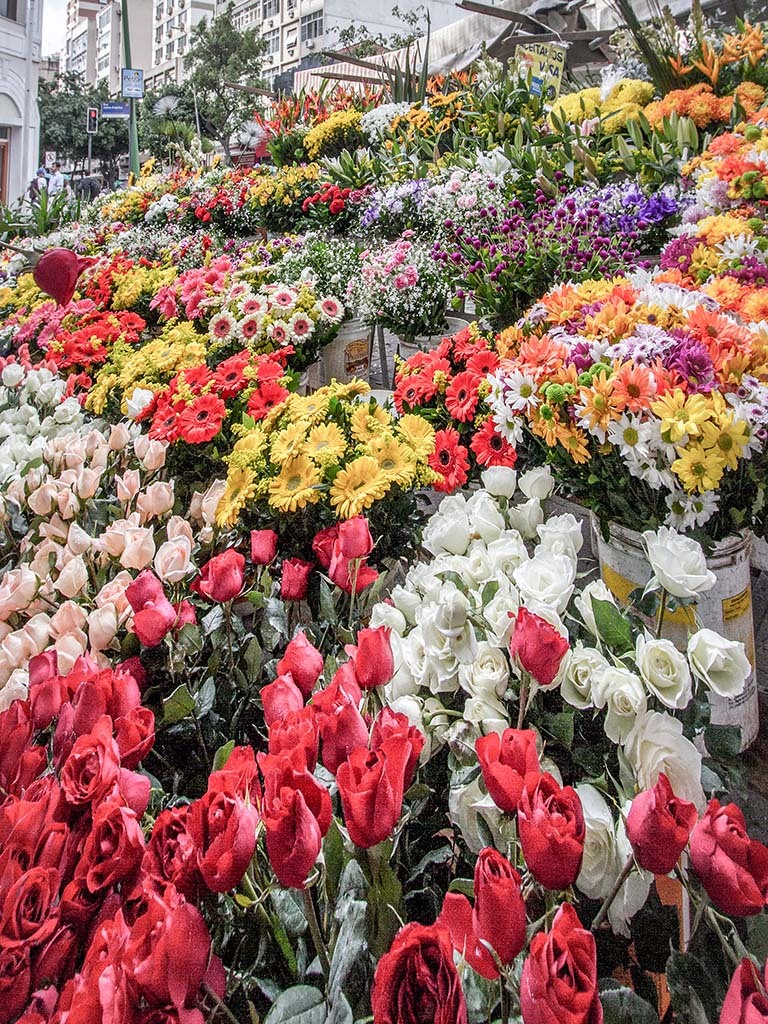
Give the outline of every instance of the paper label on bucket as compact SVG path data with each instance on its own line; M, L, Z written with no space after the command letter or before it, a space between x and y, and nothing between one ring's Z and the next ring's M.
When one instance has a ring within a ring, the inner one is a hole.
M350 341L345 347L344 351L345 365L345 370L348 375L354 375L359 373L368 369L369 361L369 351L368 338Z
M732 621L740 618L744 615L752 613L752 608L751 587L747 586L742 592L734 596L727 598L722 601L723 620L726 622Z

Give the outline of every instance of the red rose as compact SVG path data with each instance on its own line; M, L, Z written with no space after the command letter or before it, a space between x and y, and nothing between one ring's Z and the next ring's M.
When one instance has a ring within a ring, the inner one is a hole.
M306 707L288 714L270 725L268 740L268 750L270 754L289 753L293 750L300 750L309 771L313 773L317 762L319 742L319 731L313 707Z
M262 703L266 725L270 727L287 715L301 710L304 705L304 698L301 692L294 682L291 675L280 675L273 682L263 687L261 691Z
M351 839L358 846L367 850L390 836L401 815L406 770L412 751L410 742L404 737L393 737L385 741L377 751L371 751L359 747L351 751L346 761L339 765L336 775L346 825Z
M118 802L106 801L96 809L92 826L76 873L77 877L85 877L87 887L92 893L108 888L129 877L138 867L143 859L145 847L143 834L138 818L134 811Z
M130 583L125 592L126 597L134 611L138 611L149 603L156 602L166 596L162 582L151 570L145 569Z
M585 825L581 803L577 793L570 787L561 788L551 774L545 773L537 779L529 778L523 790L518 810L518 825L521 845L527 866L536 880L548 889L562 890L574 883L580 871L585 841Z
M0 1024L10 1024L18 1019L27 1004L31 987L30 958L30 948L23 946L0 949Z
M36 655L29 663L29 698L35 729L46 729L59 712L62 705L69 697L69 690L65 681L57 672L57 660L56 651Z
M550 933L539 933L532 938L529 954L525 961L521 979L520 1000L523 1022L529 1024L603 1024L603 1013L598 993L595 937L582 927L575 910L570 904L563 904L557 912Z
M9 888L3 902L0 918L0 949L7 949L15 947L30 948L39 946L51 936L59 925L59 891L62 879L58 870L51 868L33 867L20 876Z
M258 769L253 748L241 746L232 749L223 767L211 773L208 782L208 792L222 792L249 800L256 805L261 801L261 789L258 777Z
M330 826L332 818L332 809L330 795L325 786L315 778L308 768L301 749L297 749L287 753L277 754L258 754L258 760L264 779L264 808L270 808L274 802L286 788L301 791L307 806L316 818L322 837L326 834Z
M149 648L158 646L169 632L174 628L178 617L178 612L164 596L160 601L147 603L142 609L134 614L133 625L133 631L144 646Z
M117 719L114 724L114 731L122 766L128 769L136 768L153 747L155 739L155 720L153 712L144 706L139 706L132 709L128 714Z
M734 916L749 916L761 912L768 898L768 849L748 836L743 815L740 809L734 804L723 806L716 800L711 800L701 820L693 830L690 841L690 862L712 901L720 912Z
M78 933L72 925L65 925L58 928L34 958L32 982L34 989L43 984L58 984L61 980L70 976L74 971L79 949ZM0 1010L0 1021L3 1016Z
M281 589L281 598L285 601L302 600L307 596L309 578L313 568L312 563L298 558L290 558L284 560L282 564Z
M319 531L315 536L312 543L312 549L319 562L323 568L328 569L330 565L335 544L338 538L339 532L339 526L335 525Z
M457 893L446 893L439 921L449 929L454 947L480 975L490 980L499 978L499 970L487 946L491 946L502 964L509 965L524 948L526 936L526 912L521 890L521 876L502 855L491 847L480 851L475 867L474 880L474 909L465 895Z
M289 643L282 657L275 668L279 676L288 673L301 691L304 698L308 697L318 680L324 669L324 660L322 655L308 639L303 631L298 631Z
M347 559L359 559L367 556L373 551L374 543L366 517L357 515L341 523L338 528L338 544L342 555Z
M398 932L389 951L381 957L376 969L371 999L374 1024L422 1024L426 1021L436 1024L467 1024L468 1017L465 999L453 958L453 951L449 931L440 925L426 926L412 922Z
M164 882L171 882L179 892L191 898L195 896L202 882L197 865L197 849L187 829L189 812L191 805L183 805L163 810L156 818L146 851L145 866L147 873L165 889Z
M395 736L401 736L406 738L411 746L411 753L406 768L404 785L406 790L410 786L417 763L425 742L423 734L415 727L411 726L407 718L404 714L392 711L390 707L385 707L378 715L372 727L369 748L374 751L378 750L388 738Z
M204 797L193 803L188 820L188 831L197 849L199 870L208 888L215 892L228 892L237 886L244 876L254 852L259 815L255 806L239 797L220 792L208 792Z
M245 557L235 549L231 548L211 558L202 568L199 577L192 582L191 589L197 593L219 603L224 603L237 597L243 588L244 580Z
M536 744L536 733L532 730L518 730L509 728L501 734L493 733L476 740L475 747L481 767L485 785L491 798L503 812L514 814L517 810L526 780L531 777L537 778L541 774Z
M641 868L659 875L669 874L674 868L689 839L699 816L694 805L675 796L666 776L662 772L653 788L635 797L626 820L626 831L638 864Z
M316 818L308 806L302 792L285 787L265 806L264 821L266 828L266 846L271 865L281 885L287 888L302 889L318 857L322 843L321 831Z
M0 789L10 792L15 790L22 777L26 780L30 769L35 765L26 765L24 759L26 754L35 749L42 750L45 758L44 748L31 748L31 741L34 725L32 720L30 704L26 701L14 700L8 708L0 713ZM40 764L41 770L45 763L44 759ZM37 770L32 777L36 777Z
M195 625L197 622L196 610L189 600L185 599L174 604L173 607L176 614L176 619L173 627L175 631L180 631L185 625Z
M316 709L322 748L322 763L327 770L335 775L339 766L347 757L351 751L357 748L368 748L368 730L356 704L339 681L333 681L331 685L313 695L311 706Z
M365 589L374 583L379 575L377 571L366 564L364 560L352 560L343 555L338 539L334 544L328 571L329 578L333 584L349 594L354 590L356 594L362 593Z
M93 262L92 258L78 256L74 251L61 247L54 247L43 252L33 269L33 278L40 290L54 299L59 306L67 305L74 295L79 277Z
M342 212L345 208L346 204L342 199L334 199L330 204L329 208L331 215L336 215Z
M518 610L513 634L509 644L510 656L542 687L550 686L556 677L563 658L569 648L569 643L551 624L523 606Z
M118 777L120 759L118 746L112 735L112 720L106 715L98 720L92 731L77 738L63 766L61 773L61 788L67 803L79 805L96 802L112 789Z
M251 547L251 559L254 564L261 565L266 565L273 561L276 554L278 542L278 536L276 532L270 529L264 529L260 530L252 530L250 535Z
M719 1019L719 1024L760 1024L768 1021L768 969L758 973L753 963L745 958L736 969L728 989Z
M373 628L362 629L357 632L357 645L346 648L353 660L356 679L362 689L371 689L389 682L394 674L394 662L390 640L390 629L386 625Z

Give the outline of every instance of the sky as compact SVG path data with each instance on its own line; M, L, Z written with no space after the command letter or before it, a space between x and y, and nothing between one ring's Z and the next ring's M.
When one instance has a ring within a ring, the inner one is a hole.
M66 30L66 0L44 0L43 21L42 55L46 56L58 53L64 46Z

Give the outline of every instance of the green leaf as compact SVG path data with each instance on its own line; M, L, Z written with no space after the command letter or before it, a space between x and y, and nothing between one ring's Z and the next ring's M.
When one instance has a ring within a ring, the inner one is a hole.
M651 1005L628 988L621 987L617 988L607 988L600 992L600 999L603 1008L604 1024L659 1024L659 1016Z
M449 892L458 892L470 899L474 899L474 883L472 879L455 878L450 883L448 889Z
M718 1018L719 999L713 981L711 970L693 955L673 952L668 959L666 967L666 977L672 1005L675 1012L675 1020L685 1024L713 1024Z
M263 651L260 643L257 637L253 636L247 645L243 656L248 673L249 678L253 680L258 676L261 668L263 656Z
M328 988L328 994L332 1003L344 992L349 974L364 962L364 955L367 949L366 932L367 901L356 897L355 883L358 883L364 898L365 894L365 880L358 864L354 861L350 861L345 868L334 915L341 925L335 944L331 961Z
M605 601L592 597L592 605L596 627L600 636L609 647L621 654L634 649L634 642L631 627L625 616L618 607L609 601Z
M328 1016L327 1006L322 992L311 986L299 985L288 989L281 993L273 1004L263 1024L325 1024Z
M221 605L216 605L205 615L201 621L201 625L206 636L210 636L214 631L220 628L224 622L224 612Z
M189 691L186 684L180 684L171 695L163 699L163 724L171 725L191 716L195 708L195 699Z
M544 728L550 732L552 736L568 749L572 746L574 735L574 712L563 711L558 713L546 715L544 722Z
M213 677L208 677L195 695L194 701L196 716L203 717L211 711L216 697L216 684Z
M327 581L323 578L320 583L319 590L320 610L323 619L330 623L334 623L337 617L331 589Z
M710 756L719 760L733 760L739 756L741 744L741 730L739 726L714 725L710 723L704 733L705 745Z
M226 763L235 746L234 738L218 748L214 755L213 766L213 770L216 771L222 769Z

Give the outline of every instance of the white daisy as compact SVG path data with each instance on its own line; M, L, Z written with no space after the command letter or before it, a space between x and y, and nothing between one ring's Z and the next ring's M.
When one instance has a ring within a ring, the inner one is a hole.
M534 409L539 405L541 400L537 393L537 384L534 377L519 370L514 371L503 379L503 398L506 408L512 412L520 412Z
M650 424L633 415L624 413L619 420L610 422L608 429L608 440L619 449L620 454L624 456L631 452L639 459L650 459L650 444L652 434Z

